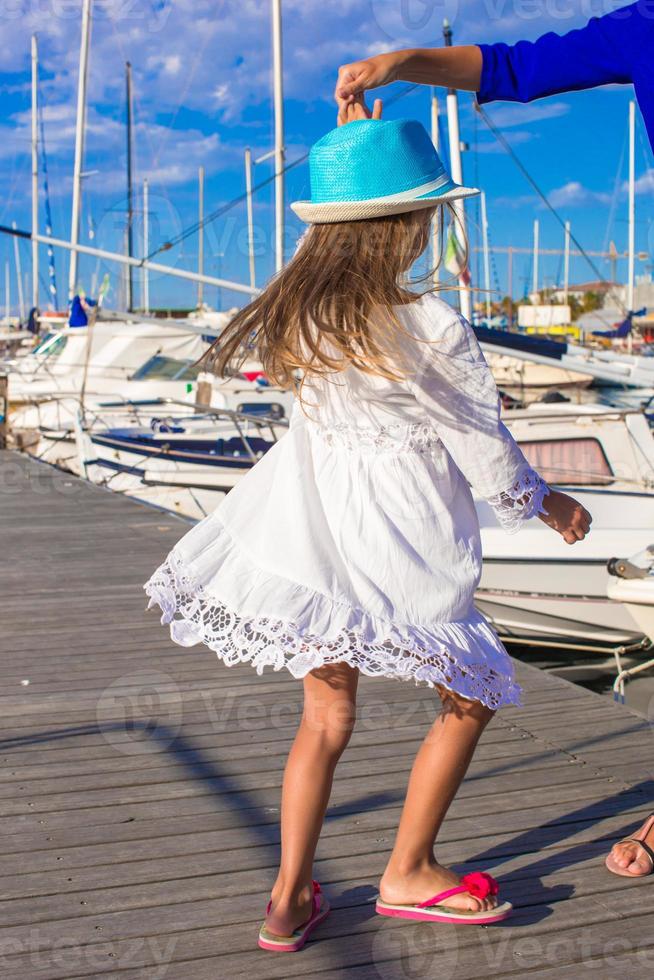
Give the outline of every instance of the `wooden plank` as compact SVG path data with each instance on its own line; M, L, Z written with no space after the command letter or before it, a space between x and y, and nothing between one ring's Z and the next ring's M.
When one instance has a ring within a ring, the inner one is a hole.
M0 699L0 852L2 856L0 948L7 975L34 980L92 977L239 978L264 969L269 976L406 980L405 976L446 976L455 951L454 976L554 977L651 975L653 893L642 883L610 876L601 863L611 843L639 825L651 795L650 764L641 751L650 731L646 721L613 702L519 663L516 677L525 689L525 706L501 711L485 736L438 840L439 859L462 867L495 871L517 908L510 925L492 930L425 929L414 939L411 924L375 917L371 905L400 814L403 791L414 752L437 713L438 699L428 688L362 678L359 723L338 772L315 868L336 906L320 935L299 958L265 957L253 943L277 863L280 776L301 708L301 688L286 672L255 677L248 665L227 669L202 647L182 651L173 645L154 612L146 615L142 584L188 524L14 454L0 453L8 487L0 514L0 542L5 560L0 586L8 608L0 644L4 668ZM611 942L628 941L621 969L611 974ZM155 700L137 712L146 674L154 683ZM43 567L62 573L45 580ZM138 719L151 726L139 735Z

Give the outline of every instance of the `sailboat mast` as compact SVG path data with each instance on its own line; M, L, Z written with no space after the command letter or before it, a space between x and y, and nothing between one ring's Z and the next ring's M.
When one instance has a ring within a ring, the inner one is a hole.
M488 234L488 225L485 192L481 192L481 218L482 230L483 252L484 278L484 284L486 293L485 304L487 321L490 321L492 313L491 304L490 275L490 260Z
M38 51L36 35L32 35L31 42L31 191L31 224L32 236L38 234L38 85ZM38 243L33 236L31 246L32 268L32 295L31 304L33 308L38 308L39 296L39 248Z
M569 295L569 279L570 257L570 246L571 228L570 221L565 221L564 254L564 289L563 300L565 305L568 305Z
M634 302L635 256L635 101L631 100L629 104L629 168L628 191L628 271L627 294L627 313L633 312Z
M433 281L436 285L440 279L438 264L441 249L440 240L440 219L438 210L432 219L431 238ZM435 87L431 87L431 136L432 142L437 153L439 152L439 109L438 100Z
M198 233L199 237L198 242L198 275L202 277L204 269L204 185L205 171L203 166L200 166L198 173ZM197 300L197 308L201 309L203 302L203 283L201 279L198 281Z
M132 84L131 63L126 61L126 115L127 161L127 218L126 251L128 258L133 256L133 206L132 165ZM126 306L128 313L133 311L133 267L128 264L126 281L127 289Z
M245 150L244 164L245 168L246 200L247 214L248 240L249 274L250 285L254 290L256 283L254 245L253 195L252 182L252 155L251 150L248 146Z
M463 180L458 107L458 96L455 89L449 88L447 94L447 110L450 156L451 175L455 183L462 184ZM460 233L464 242L466 239L466 219L463 201L459 199L451 203L456 216L455 232ZM461 313L467 320L471 320L471 293L460 278L461 289L459 295ZM449 21L445 20L443 24L443 34L445 46L452 46L452 30Z
M149 255L149 191L148 180L146 177L143 182L143 256ZM143 284L142 301L144 313L149 314L150 310L149 291L149 277L148 268L144 267L142 272L143 278Z
M533 228L533 291L537 305L540 301L539 290L539 220L535 218Z
M282 27L281 0L272 0L273 75L275 142L275 271L280 272L284 263L284 215L285 211L284 164L285 158L284 129L283 78L282 45Z
M18 244L18 236L14 235L13 237L15 269L17 285L19 317L21 323L25 323L25 316L24 301L20 252ZM15 221L12 221L12 227L15 231L17 226Z
M82 25L79 65L75 145L73 182L73 191L70 241L72 246L69 269L69 298L73 298L77 285L78 261L78 254L76 247L79 242L79 236L81 201L81 175L84 146L84 137L86 113L86 91L88 67L88 57L91 22L91 0L83 0Z

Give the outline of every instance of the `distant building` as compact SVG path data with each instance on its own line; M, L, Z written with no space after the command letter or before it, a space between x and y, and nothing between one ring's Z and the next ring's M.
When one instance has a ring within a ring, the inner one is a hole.
M645 274L636 276L634 288L634 310L641 310L643 307L650 311L654 310L654 285L651 274ZM615 296L619 303L626 305L627 295L627 288L624 284L617 287Z
M568 288L568 299L575 299L581 302L586 295L590 293L601 296L605 296L623 288L621 284L599 280L575 284L570 284ZM563 287L556 287L550 295L550 302L555 303L562 303L564 300L564 291Z

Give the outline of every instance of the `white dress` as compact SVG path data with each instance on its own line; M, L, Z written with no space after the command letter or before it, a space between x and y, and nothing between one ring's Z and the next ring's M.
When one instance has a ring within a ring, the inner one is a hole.
M160 605L174 641L187 647L202 641L227 664L250 663L259 674L268 666L300 678L325 663L346 662L365 674L437 684L494 708L520 701L511 661L493 629L472 603L481 572L481 546L478 520L469 483L492 504L499 521L510 531L540 511L547 486L531 468L500 418L498 390L469 324L433 294L396 311L411 338L406 340L415 367L406 381L387 380L352 368L305 386L306 411L296 401L288 431L223 500L215 512L191 528L144 587L151 602Z

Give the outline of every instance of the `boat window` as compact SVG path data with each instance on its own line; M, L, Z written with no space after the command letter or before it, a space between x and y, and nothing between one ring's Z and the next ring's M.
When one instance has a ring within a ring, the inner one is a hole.
M614 475L600 442L594 438L573 438L567 439L520 442L520 447L530 463L548 483L569 483L577 485L606 485L614 481Z
M172 358L157 354L153 356L132 374L132 380L152 380L157 379L190 381L196 379L201 367L190 360L184 360Z
M258 402L256 403L241 403L237 405L237 411L249 415L261 415L269 417L273 419L283 419L285 416L284 406L279 403L270 403Z
M32 351L32 355L45 355L48 357L56 356L60 354L66 346L67 338L65 335L48 332L39 343Z

